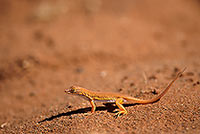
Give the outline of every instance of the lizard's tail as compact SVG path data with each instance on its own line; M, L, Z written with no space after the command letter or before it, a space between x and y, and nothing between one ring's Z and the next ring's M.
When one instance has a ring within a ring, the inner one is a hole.
M152 99L148 100L143 100L131 97L125 97L124 99L130 102L142 104L147 104L152 103L157 101L163 96L164 96L169 89L172 85L177 79L178 78L180 77L182 73L187 69L185 67L183 70L179 72L176 76L168 85L165 89L165 90L161 92L163 93L161 93L156 97Z

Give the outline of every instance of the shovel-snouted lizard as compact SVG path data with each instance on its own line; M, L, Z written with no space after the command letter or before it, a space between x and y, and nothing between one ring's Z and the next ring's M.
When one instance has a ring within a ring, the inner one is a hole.
M128 102L140 104L148 104L153 103L157 101L163 96L164 96L169 89L172 85L177 79L177 78L181 76L181 75L185 70L186 68L183 69L183 70L179 72L176 76L160 94L156 97L148 100L144 100L131 97L120 94L115 93L97 92L91 91L81 87L75 86L70 87L70 88L65 90L66 93L69 94L74 94L82 97L88 100L89 100L90 103L92 107L91 112L94 113L96 108L95 102L97 101L109 103L116 103L116 104L119 108L118 112L116 114L117 117L122 114L126 114L127 112L125 108L124 108L122 104L125 102Z

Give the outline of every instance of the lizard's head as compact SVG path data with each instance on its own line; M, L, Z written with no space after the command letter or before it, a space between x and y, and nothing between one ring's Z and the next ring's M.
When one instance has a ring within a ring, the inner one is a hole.
M68 94L81 94L82 92L82 88L77 86L73 86L68 89L65 89L65 92Z

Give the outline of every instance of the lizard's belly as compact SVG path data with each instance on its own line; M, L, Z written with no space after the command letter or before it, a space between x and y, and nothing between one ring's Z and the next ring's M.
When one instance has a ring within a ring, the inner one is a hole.
M96 102L103 102L110 103L114 103L116 101L114 100L93 100Z

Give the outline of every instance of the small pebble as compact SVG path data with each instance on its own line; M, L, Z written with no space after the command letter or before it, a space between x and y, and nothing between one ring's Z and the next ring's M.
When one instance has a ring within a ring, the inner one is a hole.
M191 78L190 78L185 81L192 82L193 82L193 79Z
M1 128L3 128L7 125L6 121L5 123L1 124Z
M80 68L77 68L76 67L75 72L80 73L81 73L85 70L83 68L79 67Z
M34 32L34 38L39 41L42 39L43 39L44 35L43 34L40 30L38 30Z
M29 95L31 97L35 96L35 93L34 92L30 92Z
M199 85L200 83L198 80L196 83L193 83L193 86Z
M186 75L191 76L195 75L194 74L193 72L187 72Z
M124 76L121 81L121 82L125 82L128 78L127 76Z
M56 46L55 45L55 43L53 39L52 38L48 38L46 41L47 46L52 47Z
M175 66L174 71L175 73L179 71L180 70L176 67Z
M130 83L130 87L134 86L135 84L134 83Z
M147 78L150 80L154 80L158 78L157 77L153 75Z
M194 129L197 127L193 126L191 127Z
M106 77L107 76L107 72L105 71L101 71L100 74L101 77Z
M119 92L123 91L123 89L121 88L117 90L119 90Z
M196 83L193 83L193 86L196 86Z

